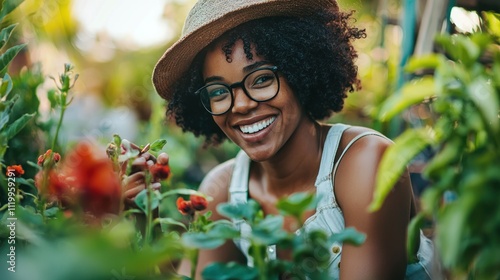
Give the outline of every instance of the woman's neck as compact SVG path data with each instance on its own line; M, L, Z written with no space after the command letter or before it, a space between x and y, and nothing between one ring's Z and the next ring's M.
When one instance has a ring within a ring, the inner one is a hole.
M304 119L297 129L290 137L286 144L280 149L278 153L268 160L260 163L254 163L256 175L260 182L263 192L276 197L281 197L296 192L310 190L313 186L319 169L324 143L328 129L329 128L309 119Z

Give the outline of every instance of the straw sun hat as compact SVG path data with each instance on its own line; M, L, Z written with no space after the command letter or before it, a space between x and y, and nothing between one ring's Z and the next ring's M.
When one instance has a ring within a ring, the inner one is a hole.
M272 16L296 16L301 17L313 14L319 10L329 9L338 10L338 6L336 0L199 0L191 10L186 19L182 32L181 38L169 48L166 51L157 63L154 69L153 76L153 83L159 95L168 101L172 98L173 90L173 84L186 73L195 56L204 48L217 38L229 30L241 24L255 19Z

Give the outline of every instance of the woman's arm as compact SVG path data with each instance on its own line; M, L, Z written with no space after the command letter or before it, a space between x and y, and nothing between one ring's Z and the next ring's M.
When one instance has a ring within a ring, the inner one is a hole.
M223 203L228 201L228 192L233 166L233 161L231 160L218 166L208 173L200 186L199 191L213 198L209 203L206 211L212 211L212 220L226 219L217 212L216 207L219 203ZM225 263L231 261L245 263L245 257L234 244L232 240L229 240L224 245L212 250L200 250L196 275L196 279L201 279L201 273L207 265L213 262L221 262ZM189 260L183 259L177 272L182 275L190 275L191 267Z
M341 279L404 279L407 261L406 256L406 238L407 226L409 222L412 194L411 184L407 173L401 178L385 200L380 210L372 213L367 211L368 206L372 201L378 167L382 155L391 142L384 138L378 136L368 135L357 140L346 153L338 168L335 180L335 194L344 215L346 227L354 227L368 236L365 243L358 247L346 244L343 248L340 269Z

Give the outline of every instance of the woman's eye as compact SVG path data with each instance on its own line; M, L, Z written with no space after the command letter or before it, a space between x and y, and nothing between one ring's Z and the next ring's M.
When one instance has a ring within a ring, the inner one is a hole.
M252 86L259 87L267 86L271 84L273 80L273 76L269 75L262 75L258 77L254 80Z
M216 88L218 89L213 89L209 91L208 95L210 99L221 99L227 96L228 96L229 91L225 88Z

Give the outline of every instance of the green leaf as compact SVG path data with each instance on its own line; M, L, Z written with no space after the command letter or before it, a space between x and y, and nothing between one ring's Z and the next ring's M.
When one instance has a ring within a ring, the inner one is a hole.
M6 73L4 76L4 77L1 82L0 89L0 99L8 96L11 91L13 87L13 83L11 77Z
M188 232L182 235L182 240L183 244L187 247L196 248L207 249L211 249L216 248L224 244L225 240L223 239L207 235L206 233L196 232Z
M155 152L157 152L163 149L164 146L167 142L167 140L163 139L159 139L155 141L151 144L151 145L150 149Z
M476 45L479 47L481 53L482 53L486 50L489 45L493 43L492 36L486 33L475 33L470 36L470 40Z
M437 54L428 54L418 57L411 57L406 65L404 70L409 73L413 73L419 70L428 69L436 69L442 62L442 56Z
M407 130L396 139L394 145L391 145L385 152L381 160L377 176L374 197L369 207L369 211L376 211L382 206L383 202L398 180L406 169L408 163L427 146L434 143L436 138L432 129L428 128L419 128L421 129Z
M420 242L420 232L425 219L424 213L420 213L414 217L411 221L408 227L407 246L407 255L408 263L414 263L418 261L417 254Z
M404 110L409 108L411 106L420 103L425 100L432 97L436 94L436 91L434 83L434 79L431 77L426 77L409 82L404 85L400 92L390 96L383 104L379 112L378 119L384 122L388 121Z
M310 209L314 209L316 205L315 200L315 195L310 193L304 192L299 193L295 193L286 198L280 199L276 205L276 207L280 210L282 214L291 216L295 217L299 219L305 211Z
M182 223L176 220L166 217L168 218L159 218L155 219L155 223L170 225L180 226L181 227L185 230L187 230L187 226Z
M13 24L12 24L4 28L0 31L0 49L3 48L6 43L9 39L11 35L13 30L17 25L17 23Z
M233 279L246 280L252 280L257 279L259 274L258 269L254 267L250 267L233 262L227 263L213 263L206 266L202 273L202 278L206 280L229 280Z
M463 243L467 228L467 223L470 218L470 213L474 208L476 200L476 196L472 195L467 195L456 201L446 205L441 213L437 216L436 236L435 240L445 267L453 267L458 263L463 256L461 253L463 250Z
M19 52L19 51L23 49L27 44L20 44L22 45L17 45L10 48L4 53L1 55L0 56L0 72L4 71L7 67L8 65Z
M147 213L147 204L148 202L147 189L143 189L135 198L134 201L139 208L145 213ZM151 193L151 210L156 209L159 205L160 201L159 196L158 196L153 193Z
M219 214L228 218L233 219L245 219L248 221L253 221L260 207L254 200L250 200L246 203L233 204L229 203L222 203L217 206L217 210Z
M18 95L15 95L13 98L1 104L5 106L1 113L0 114L0 130L3 129L8 122L9 121L11 112L13 107L15 103L19 97Z
M192 247L202 249L212 249L216 248L220 246L226 242L226 240L239 237L239 231L231 225L223 224L218 224L205 233L199 232L188 232L182 235L182 240L186 247Z
M494 132L498 131L500 124L500 120L498 116L500 109L499 101L500 95L496 91L492 85L483 75L474 79L468 87L469 95L472 100L481 113L483 117Z
M0 11L0 23L5 17L5 16L9 14L23 2L23 0L4 0L2 4L2 7Z
M278 243L282 239L286 238L287 234L283 229L283 221L284 221L282 216L278 216L268 215L261 221L255 225L253 225L251 235L253 243L260 245L270 245Z
M476 62L481 54L481 50L479 46L474 43L471 39L463 35L455 35L451 36L447 35L441 35L436 37L436 42L443 47L445 51L449 54L452 59L456 61L460 61L465 65L469 66Z
M357 231L357 230L351 227L347 227L349 228L346 228L342 231L338 233L332 234L329 238L328 242L331 243L338 242L343 243L347 243L359 246L360 245L366 240L366 235Z
M7 139L11 139L21 131L25 126L35 115L35 113L31 113L33 114L25 114L8 126L4 133L7 138Z
M201 196L205 198L210 201L212 199L203 193L190 189L175 189L173 190L172 190L162 193L160 199L163 199L168 196L175 195L196 195Z
M47 96L51 106L53 109L57 107L57 105L61 103L60 98L60 97L57 93L55 89L50 89L49 91L48 89Z

